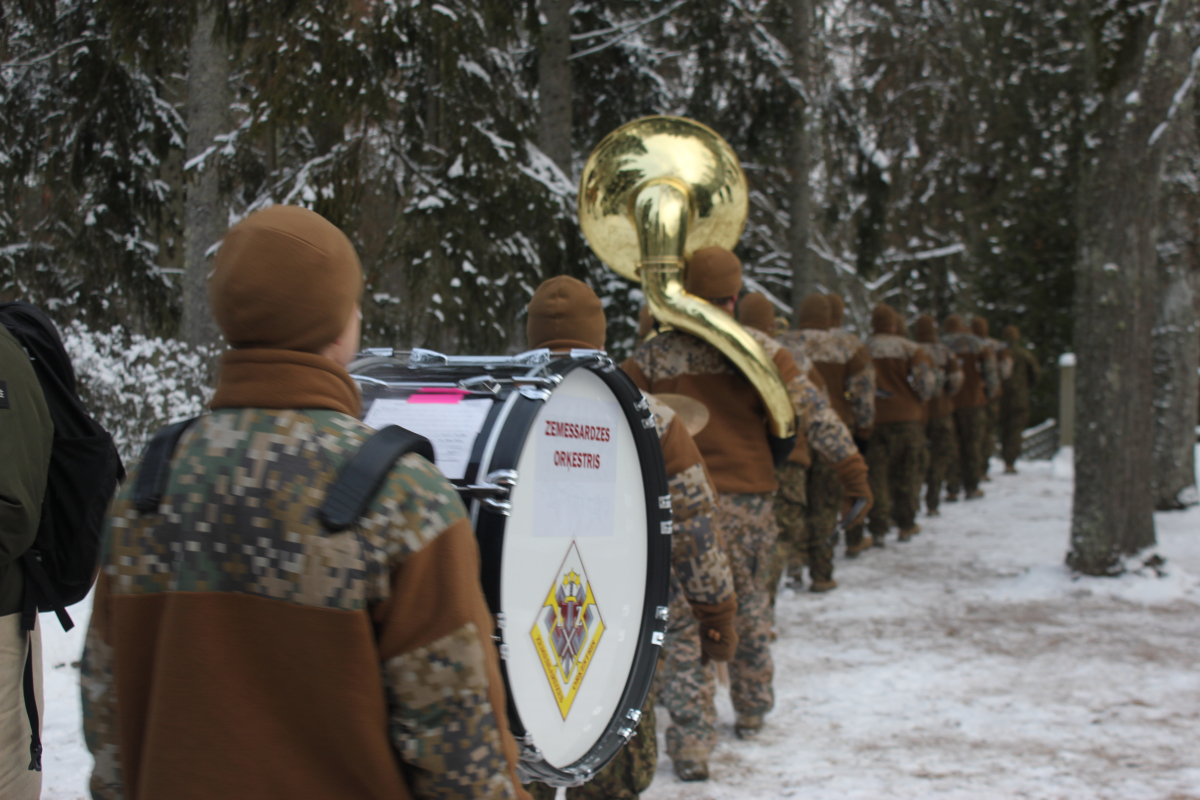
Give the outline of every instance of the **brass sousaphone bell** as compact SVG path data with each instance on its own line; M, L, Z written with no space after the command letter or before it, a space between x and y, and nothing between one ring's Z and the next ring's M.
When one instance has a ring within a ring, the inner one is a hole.
M609 134L592 152L583 171L579 187L578 210L581 227L593 250L610 268L627 279L641 283L652 315L662 324L696 335L717 348L744 374L762 398L774 436L785 439L795 435L794 411L779 371L755 339L730 316L684 290L684 261L695 251L712 245L732 249L740 238L748 212L748 188L736 155L722 137L706 126L684 117L652 116L629 122Z

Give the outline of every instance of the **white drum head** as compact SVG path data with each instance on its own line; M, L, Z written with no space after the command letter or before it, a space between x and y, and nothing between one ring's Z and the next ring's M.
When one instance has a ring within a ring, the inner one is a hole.
M637 651L647 584L647 516L646 491L634 437L623 410L607 385L588 369L576 369L568 373L541 408L522 449L517 468L519 480L511 495L512 509L504 536L500 586L509 686L523 726L550 765L562 768L582 758L604 733L621 700Z

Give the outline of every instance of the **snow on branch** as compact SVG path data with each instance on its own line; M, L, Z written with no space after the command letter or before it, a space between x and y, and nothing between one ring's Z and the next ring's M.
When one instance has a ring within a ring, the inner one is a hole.
M1152 147L1156 145L1168 128L1181 107L1194 87L1197 74L1200 69L1200 47L1197 47L1192 56L1188 75L1174 96L1165 120L1158 125L1153 132L1148 142L1148 146Z
M571 41L598 37L610 33L618 33L613 38L592 47L569 56L567 60L573 60L602 51L627 39L640 29L651 23L668 15L691 0L678 0L674 4L659 12L644 19L632 21L614 27L605 31L570 36Z
M743 275L743 281L747 287L762 294L778 309L789 315L793 312L793 308L771 292L755 279L747 275Z

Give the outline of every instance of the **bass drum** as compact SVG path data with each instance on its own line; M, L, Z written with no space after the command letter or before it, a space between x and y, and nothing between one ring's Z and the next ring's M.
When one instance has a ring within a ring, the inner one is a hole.
M440 470L455 484L469 509L481 552L483 592L497 623L496 634L508 696L508 721L521 748L521 780L540 780L555 786L576 786L589 780L632 737L654 675L666 623L670 553L671 510L661 450L648 404L630 380L600 351L574 351L566 358L541 350L510 357L454 357L416 349L408 354L373 350L349 366L363 393L366 423L376 428L395 423L430 438Z

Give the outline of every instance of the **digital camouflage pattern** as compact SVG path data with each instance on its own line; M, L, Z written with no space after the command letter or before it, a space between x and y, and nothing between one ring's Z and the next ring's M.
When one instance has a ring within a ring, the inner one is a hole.
M954 425L954 419L952 414L930 418L926 426L927 449L929 454L928 467L926 473L926 507L930 512L938 510L941 491L948 472L956 462L954 456L958 445Z
M672 760L706 761L717 740L715 698L715 683L712 667L701 663L701 651L698 622L689 614L678 616L673 614L667 630L655 684L658 703L668 710L671 723L665 733L666 751Z
M851 413L853 429L857 431L869 430L873 424L875 411L875 388L874 369L864 345L853 335L839 329L831 330L802 329L787 331L779 335L778 340L799 363L799 355L803 354L813 362L848 365L857 360L863 363L863 369L846 376L844 387L826 387L829 392L843 392Z
M677 378L683 375L741 375L734 365L712 345L694 336L675 330L664 332L640 345L632 356L632 360L651 383ZM813 365L806 358L807 364L796 360L799 374L785 385L797 417L797 432L806 436L809 446L835 464L857 451L850 433L831 407L825 393L807 377ZM769 360L773 358L782 346L777 341L756 329L744 328L763 348Z
M140 515L131 503L138 470L132 470L112 508L101 563L115 597L170 592L222 592L247 594L303 606L360 612L388 599L392 571L467 515L457 493L432 465L412 453L399 460L358 525L342 533L329 534L316 521L316 513L337 473L372 430L339 412L227 409L204 416L180 440L158 514ZM469 622L448 636L381 664L389 708L391 741L415 790L452 798L513 796L494 713L487 697L486 658L476 626ZM112 650L91 627L80 667L85 739L96 760L90 789L97 800L124 798L117 733ZM215 524L229 534L221 538L208 536Z
M867 339L866 348L872 359L877 360L893 359L906 361L914 358L917 354L924 353L922 346L901 336L893 334L874 334ZM908 382L920 402L924 402L934 397L939 385L938 376L934 366L922 359L912 364L908 377Z
M815 582L832 580L834 572L833 561L833 544L830 539L838 520L842 502L842 487L835 472L823 458L815 459L808 473L807 510L805 521L806 559L810 580Z
M1000 374L995 352L989 347L983 339L967 332L943 333L941 340L953 353L973 355L977 357L979 370L984 389L985 396L992 399L1000 389Z
M917 507L917 483L916 474L919 464L919 452L925 433L921 422L897 422L877 425L873 434L867 456L870 486L875 500L868 517L867 528L877 543L883 541L893 519L902 530L914 526Z
M987 419L987 407L957 409L953 414L958 445L958 468L954 479L948 482L948 490L953 489L955 494L960 486L968 492L976 491L981 478L982 451L984 432Z
M739 643L735 656L729 663L730 691L735 710L741 715L766 715L773 707L773 664L769 648L773 620L767 592L766 579L778 533L771 496L760 494L725 494L718 497L714 520L718 526L730 560L738 599L737 627Z
M778 529L777 545L773 550L766 579L770 606L774 607L776 591L781 577L785 570L788 575L800 580L802 576L808 548L806 531L808 468L799 462L787 461L775 471L779 487L773 498L774 511Z
M988 473L991 457L996 454L1001 412L1001 397L989 399L988 405L984 406L985 416L980 447L980 463L978 469L981 479Z

